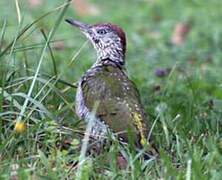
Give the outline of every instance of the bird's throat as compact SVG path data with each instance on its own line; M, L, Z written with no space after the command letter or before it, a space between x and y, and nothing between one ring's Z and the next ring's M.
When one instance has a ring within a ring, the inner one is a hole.
M100 63L100 62L105 60L109 60L113 63L115 63L119 66L123 66L125 64L125 60L123 52L121 49L109 48L107 48L103 50L97 50L97 62L95 63Z

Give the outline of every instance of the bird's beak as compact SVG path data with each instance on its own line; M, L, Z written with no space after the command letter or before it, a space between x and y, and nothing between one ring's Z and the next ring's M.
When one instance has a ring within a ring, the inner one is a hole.
M86 33L90 30L90 25L84 23L76 20L70 19L66 19L65 21L70 24L78 28L82 31Z

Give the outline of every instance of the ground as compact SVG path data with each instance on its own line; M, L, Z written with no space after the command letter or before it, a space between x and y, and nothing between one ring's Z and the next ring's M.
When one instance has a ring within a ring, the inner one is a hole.
M65 2L57 0L51 1L32 0L26 1L10 1L2 0L0 4L0 122L0 179L72 179L77 176L81 179L188 179L221 179L222 171L222 127L222 94L221 57L222 39L221 18L222 2L218 0L207 1L183 0L178 1L168 0L162 1L147 0L79 1L66 6ZM127 72L140 91L142 101L149 118L153 141L160 154L158 158L153 160L142 160L128 147L122 147L116 141L100 155L88 156L80 152L83 137L86 127L84 123L77 118L73 106L75 102L76 82L96 59L95 51L78 30L71 27L64 20L68 16L88 23L111 22L120 25L127 33ZM120 170L117 166L115 161L119 150L125 153L129 163L127 168ZM80 157L86 160L81 167L76 164Z

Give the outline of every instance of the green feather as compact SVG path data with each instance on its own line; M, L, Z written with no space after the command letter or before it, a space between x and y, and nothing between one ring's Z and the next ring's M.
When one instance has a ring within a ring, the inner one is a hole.
M121 68L115 67L111 65L104 65L95 71L93 76L85 76L85 80L82 84L82 89L85 106L87 107L89 111L92 111L95 102L99 100L99 105L97 109L96 116L100 118L112 131L116 133L120 133L119 135L123 140L127 141L127 129L131 128L136 135L138 142L142 145L144 145L148 134L148 129L146 124L146 120L142 106L140 101L139 94L133 82L129 80L127 76Z

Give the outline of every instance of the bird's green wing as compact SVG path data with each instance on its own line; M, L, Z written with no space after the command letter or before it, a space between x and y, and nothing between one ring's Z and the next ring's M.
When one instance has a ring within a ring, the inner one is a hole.
M148 130L146 123L146 120L141 103L140 102L139 94L133 82L129 80L125 73L120 69L116 67L110 66L104 66L99 69L90 76L87 77L82 83L82 89L84 102L89 111L93 111L92 110L96 101L100 102L99 103L96 114L96 116L104 122L113 132L118 133L123 140L127 141L127 134L126 132L129 127L136 135L137 139L141 145L145 145L147 141L146 141Z

